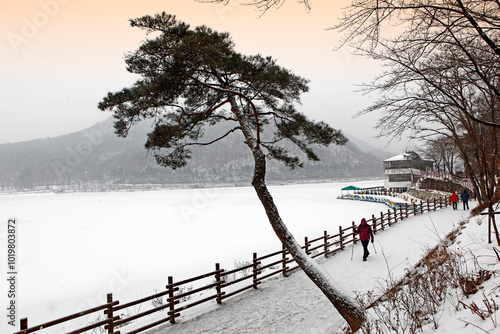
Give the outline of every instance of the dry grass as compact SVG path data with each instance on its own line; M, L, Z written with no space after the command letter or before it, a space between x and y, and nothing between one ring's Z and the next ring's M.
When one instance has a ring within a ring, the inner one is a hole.
M369 316L359 333L369 334L376 333L421 333L423 326L431 326L437 329L439 324L439 318L445 301L450 301L456 310L463 309L468 309L482 319L492 318L494 326L498 325L492 316L498 308L493 298L488 298L485 294L483 300L484 307L480 307L473 302L467 303L459 300L458 292L467 297L478 292L484 282L491 278L494 273L480 268L477 258L473 257L473 268L468 268L465 259L465 254L452 250L450 246L464 227L465 221L460 227L450 233L437 247L430 249L422 259L401 279L396 282L390 274L383 285L387 287L380 297L376 297L373 291L363 294L358 294L356 298L362 307L366 309Z

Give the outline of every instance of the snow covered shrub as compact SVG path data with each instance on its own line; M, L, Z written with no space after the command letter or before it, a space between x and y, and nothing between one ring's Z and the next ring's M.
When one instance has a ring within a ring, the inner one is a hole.
M163 306L167 303L167 300L162 296L155 298L151 300L151 303L154 308L157 308ZM177 292L176 290L175 295L179 295L193 290L193 286L179 286ZM178 298L179 302L185 302L193 298L195 296L193 295L186 295L188 296L184 296L179 299ZM158 289L154 289L155 293L156 294L160 292ZM163 311L166 309L163 309L159 311Z
M127 309L123 311L120 315L120 319L124 319L132 317L134 315L135 315L139 314L140 308L136 309L138 308L134 307L134 312L131 312L131 311ZM124 327L133 323L137 322L137 318L136 320L131 320L119 326L115 326L115 329L120 329L118 328ZM107 329L103 332L107 333Z
M476 224L480 226L480 224L481 226L484 220L484 217L480 216L476 216L475 218L474 216L474 220Z
M185 293L190 292L193 290L193 286L192 285L190 286L179 286L178 288L179 290L174 294L177 295L183 294ZM185 302L195 297L193 296L195 295L186 295L188 296L184 296L178 300L181 302Z
M499 325L498 321L496 317L496 311L499 310L499 306L495 301L495 297L498 298L498 294L492 291L488 297L483 290L482 294L483 296L482 300L484 307L483 309L473 301L468 303L461 301L460 302L464 309L470 309L471 313L478 316L481 320L485 320L488 318L491 320L494 328L497 328ZM464 321L466 324L470 323Z
M163 296L159 296L161 297L157 297L151 300L151 304L152 304L154 308L157 308L164 305L164 301ZM155 294L159 293L159 291L158 289L154 289ZM162 309L161 311L163 311Z
M431 250L427 254L420 262L399 281L395 281L390 273L383 286L387 287L378 298L372 290L364 294L356 293L356 301L367 311L368 317L361 330L363 334L378 333L422 333L424 326L431 326L437 330L440 315L446 301L450 302L457 310L464 308L479 316L483 320L490 318L495 328L499 325L493 316L499 308L493 296L486 296L483 291L483 309L474 302L466 303L460 301L461 296L466 297L477 292L483 282L492 277L493 273L480 267L477 258L472 254L459 250L455 251L444 245L449 243L461 229L457 229L454 234L450 234L442 244Z
M235 259L234 262L234 268L236 269L240 269L241 267L240 274L241 272L241 277L245 277L251 274L252 268L248 266L252 264L252 262L247 260Z
M234 268L236 271L232 270L231 269L230 274L223 274L224 280L227 283L232 282L239 278L240 277L245 277L250 275L252 271L252 267L249 266L252 265L252 262L247 260L238 259L234 259ZM211 284L213 284L217 283L217 282L216 278L212 279ZM228 272L228 270L224 269L223 272Z
M475 256L471 253L471 260L467 261L463 260L462 262L464 267L458 280L459 286L463 295L467 297L477 292L482 283L490 279L493 273L490 271L481 268ZM469 270L467 268L467 262L472 262L473 268Z

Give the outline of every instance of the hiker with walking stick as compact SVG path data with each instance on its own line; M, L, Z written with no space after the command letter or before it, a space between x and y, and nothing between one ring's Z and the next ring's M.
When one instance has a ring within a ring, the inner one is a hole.
M363 261L365 261L369 254L370 254L368 250L368 246L370 239L373 244L374 240L374 234L373 234L371 226L367 224L366 219L362 217L361 223L358 227L356 231L359 235L359 240L361 241L363 248Z

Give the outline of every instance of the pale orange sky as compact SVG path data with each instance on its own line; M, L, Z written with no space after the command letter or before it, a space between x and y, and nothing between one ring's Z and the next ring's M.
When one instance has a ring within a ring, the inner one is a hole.
M110 91L115 91L131 84L136 79L124 69L123 54L137 48L145 35L143 31L129 26L128 19L164 11L193 26L204 24L216 30L229 32L235 42L237 51L247 55L259 53L276 58L279 64L310 80L310 92L303 97L303 111L313 119L327 121L330 125L369 141L376 134L372 128L377 117L373 116L351 119L360 109L367 106L370 100L359 93L354 93L355 85L367 81L381 70L371 61L351 56L346 49L336 52L332 50L339 40L338 33L324 29L335 23L341 8L350 1L314 1L310 14L294 0L288 0L282 8L271 10L261 17L254 7L240 5L238 0L227 6L198 3L193 0L99 0L1 0L0 7L0 67L2 96L0 103L2 118L0 125L0 143L20 141L59 135L83 129L111 115L97 110L97 103ZM378 147L386 142L380 141Z

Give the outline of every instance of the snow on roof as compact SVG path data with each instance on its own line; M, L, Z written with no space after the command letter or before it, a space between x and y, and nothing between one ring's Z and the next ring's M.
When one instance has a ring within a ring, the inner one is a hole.
M383 161L386 162L397 161L401 161L410 160L411 155L406 153L402 153L402 154L397 155L393 157L389 158ZM420 160L425 161L434 162L434 160L428 159L422 159Z
M389 162L387 161L395 161L408 160L409 156L407 154L403 153L398 155L397 155L393 157L389 158L383 161Z

